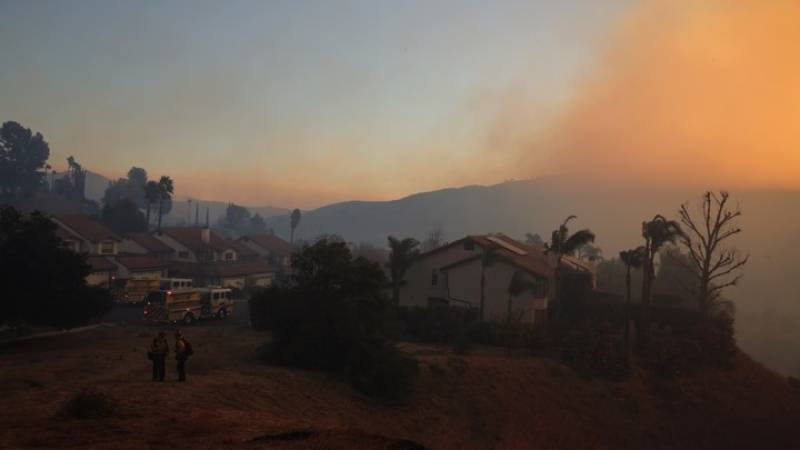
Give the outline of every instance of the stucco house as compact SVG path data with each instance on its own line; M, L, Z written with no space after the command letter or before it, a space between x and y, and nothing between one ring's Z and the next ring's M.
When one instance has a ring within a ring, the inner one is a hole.
M119 245L119 249L120 253L141 255L149 255L161 261L168 261L172 259L176 253L174 249L155 237L151 234L146 232L129 232L124 235Z
M545 253L543 247L530 246L503 235L475 235L466 237L420 255L406 272L405 280L400 289L400 306L419 306L446 305L479 308L481 295L481 255L490 247L497 249L494 263L485 269L484 306L486 320L506 320L508 316L508 288L514 273L518 272L536 288L511 297L512 309L512 319L535 324L544 323L549 301L554 292L555 258ZM570 280L580 279L590 286L593 282L594 276L591 266L570 257L565 257L562 263L562 273L570 273Z
M109 258L99 255L89 255L87 258L87 262L90 267L90 272L86 277L86 281L89 286L110 287L114 278L117 276L117 267Z
M112 258L108 258L117 266L117 278L121 278L126 279L130 278L137 279L160 279L166 277L168 268L167 263L151 255L118 255Z
M237 242L225 239L208 228L194 227L167 227L155 232L151 235L174 250L173 261L194 262L233 261L246 260L256 254Z
M93 220L89 216L78 214L61 214L56 215L51 218L59 227L58 236L64 241L64 245L74 251L91 255L117 255L119 248L119 244L122 238L102 224Z
M274 282L275 271L266 261L241 261L227 262L223 261L209 262L188 262L176 261L169 264L169 271L171 276L176 277L192 278L197 286L214 285L239 289L270 286Z
M286 271L290 268L293 249L290 243L273 234L261 234L259 235L252 235L240 237L238 242L256 252L262 260L267 261L278 270Z

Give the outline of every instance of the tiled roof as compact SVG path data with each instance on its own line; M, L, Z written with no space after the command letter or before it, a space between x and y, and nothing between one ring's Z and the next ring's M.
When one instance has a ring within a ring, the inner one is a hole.
M120 237L105 226L85 215L77 214L61 214L53 217L58 222L69 229L66 231L73 231L83 238L91 242L96 243L106 240L110 240L121 241Z
M149 252L157 253L175 252L172 248L150 234L146 232L129 232L125 236L138 244Z
M97 255L91 255L87 257L87 261L91 268L91 272L97 272L116 271L118 267L112 262L105 257Z
M227 242L230 246L232 248L238 252L240 256L245 258L250 257L257 257L258 253L244 244L238 241L232 240L227 240Z
M240 240L250 240L265 249L282 256L287 256L293 253L292 245L288 242L273 234L262 234L260 235L243 236Z
M119 264L132 271L150 269L163 269L167 267L167 265L153 256L147 255L131 255L129 256L116 256L115 259Z
M551 276L554 271L554 264L545 252L544 247L525 244L504 235L499 234L490 236L480 235L471 235L448 245L422 255L421 258L433 252L456 245L461 245L466 239L484 248L496 246L499 258L506 261L515 266L528 272L542 276ZM561 267L582 272L591 272L591 268L584 262L565 255L562 259ZM441 269L446 270L481 257L479 253L455 262ZM503 245L498 244L497 240L501 241ZM516 249L520 251L511 250Z
M164 227L161 231L192 251L199 252L210 250L223 251L230 248L234 248L229 242L210 230L210 239L208 243L202 242L202 232L203 228L189 227Z
M172 262L169 266L171 272L178 275L187 276L228 277L243 276L275 272L274 270L268 263L261 261L236 261L234 262L192 263L193 262Z

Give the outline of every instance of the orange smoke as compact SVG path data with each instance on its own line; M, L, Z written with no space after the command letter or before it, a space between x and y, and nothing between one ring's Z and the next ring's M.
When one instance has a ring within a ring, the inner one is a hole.
M544 144L554 151L551 162L554 171L571 173L605 182L652 182L664 185L677 184L754 187L800 187L800 0L654 0L641 5L622 22L607 52L600 57L600 70L580 91Z

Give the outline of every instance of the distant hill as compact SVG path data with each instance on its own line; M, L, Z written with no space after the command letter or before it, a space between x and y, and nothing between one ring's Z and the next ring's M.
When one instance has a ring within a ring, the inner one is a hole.
M675 219L681 202L699 200L700 191L681 189L618 189L574 183L564 176L507 182L490 186L469 186L421 193L390 201L356 201L337 203L304 212L295 238L310 239L325 233L339 234L347 240L385 246L387 235L423 239L432 230L441 227L446 240L454 240L466 234L497 232L520 238L528 232L537 233L547 240L551 232L570 214L578 215L573 228L591 228L597 235L597 245L603 249L607 258L616 256L620 250L641 245L641 222L659 213ZM800 296L795 287L797 237L800 233L800 191L760 190L732 191L733 198L741 203L744 214L740 223L744 231L737 243L738 249L752 256L740 285L727 293L737 304L737 331L742 347L759 359L779 371L800 375L800 355L792 349L800 347L800 332L795 325L800 322ZM289 238L289 216L283 215L269 218L266 223L283 237Z

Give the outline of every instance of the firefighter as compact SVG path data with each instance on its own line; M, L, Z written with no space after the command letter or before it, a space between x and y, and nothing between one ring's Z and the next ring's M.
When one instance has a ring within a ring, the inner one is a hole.
M153 381L163 382L165 377L165 360L169 352L169 348L165 331L160 331L157 336L153 339L149 355L153 365L152 376Z
M186 381L185 363L189 356L193 355L193 350L191 345L182 335L180 331L176 331L175 336L175 346L178 377L178 381Z

